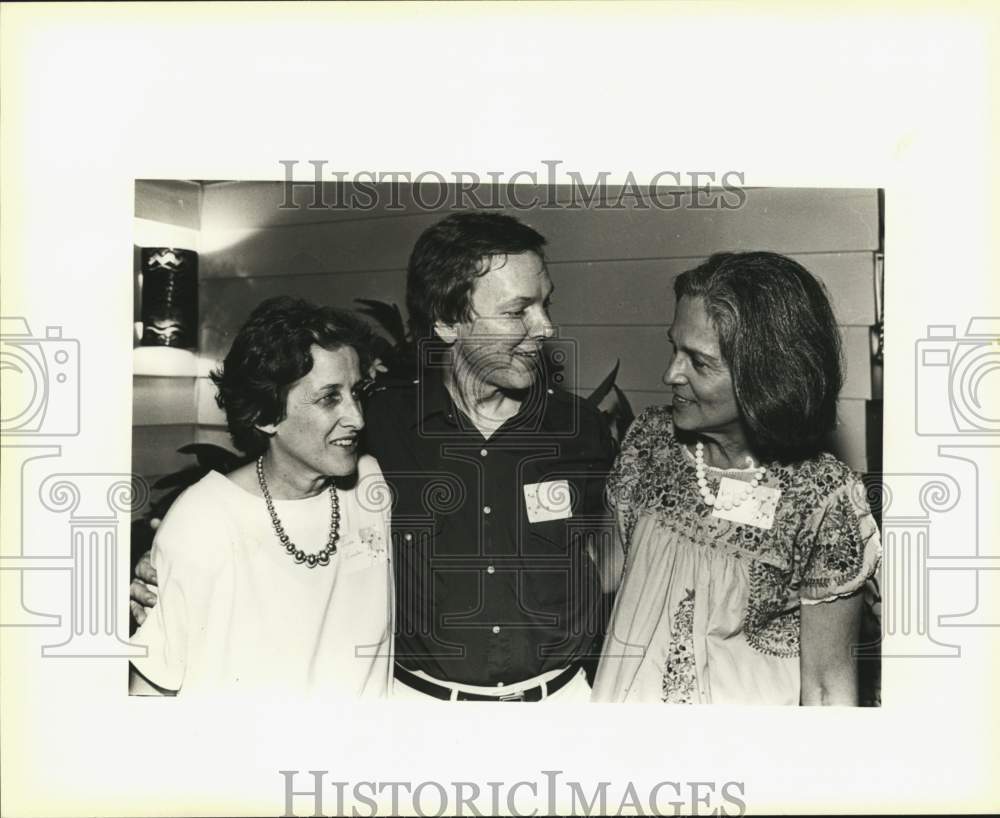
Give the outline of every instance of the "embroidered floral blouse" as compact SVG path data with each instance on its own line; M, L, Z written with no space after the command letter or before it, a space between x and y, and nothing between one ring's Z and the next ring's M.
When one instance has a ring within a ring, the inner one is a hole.
M630 429L606 487L626 549L626 564L594 686L595 701L663 701L679 703L799 704L799 605L820 603L856 592L875 571L881 550L877 528L866 500L864 483L843 463L826 453L799 464L769 466L760 485L781 491L770 529L715 517L699 494L693 455L675 438L669 407L654 407L643 412ZM749 481L753 470L725 470L724 476ZM709 483L717 484L724 471L708 469Z

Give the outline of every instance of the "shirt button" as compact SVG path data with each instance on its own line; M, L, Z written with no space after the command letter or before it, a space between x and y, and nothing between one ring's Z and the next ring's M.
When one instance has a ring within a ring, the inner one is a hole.
M547 388L546 390L547 394L551 395L554 394L554 390L551 388Z
M404 536L404 540L408 542L412 541L413 537L412 533L407 532Z
M491 575L495 573L495 568L493 565L489 565L487 569L487 573Z
M482 448L484 449L481 449L480 453L482 457L486 457L488 453L488 449Z
M496 625L492 627L492 632L495 634L499 634L501 630L499 626Z
M490 506L488 505L487 505L483 507L483 513L488 515L489 514L490 514L492 510Z

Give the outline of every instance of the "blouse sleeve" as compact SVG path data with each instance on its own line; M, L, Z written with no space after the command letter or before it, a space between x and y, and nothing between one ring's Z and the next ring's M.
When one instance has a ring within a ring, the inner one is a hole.
M802 545L803 568L800 595L802 604L814 604L831 601L857 592L876 571L881 555L881 546L879 532L867 502L865 486L857 476L850 472L850 477L827 497L809 520Z
M358 466L359 477L355 494L358 502L374 526L375 532L371 541L373 560L384 564L386 609L385 619L386 627L383 637L378 643L358 647L358 656L382 657L385 661L385 675L372 677L379 681L371 688L366 685L366 696L369 689L374 690L376 696L384 696L385 692L391 685L391 670L394 653L394 627L396 605L392 565L393 555L391 532L391 517L394 496L376 459L368 454L359 459Z
M606 489L607 502L611 509L615 510L624 549L626 553L639 511L647 504L653 453L663 447L671 433L669 407L650 407L643 411L633 422L627 432L608 478Z
M134 644L147 647L147 656L131 660L138 671L150 681L167 690L180 690L184 679L192 629L202 627L206 611L211 603L213 590L228 536L224 526L219 525L219 510L198 493L196 486L179 497L165 517L157 531L152 550L152 562L157 574L157 602L131 640Z

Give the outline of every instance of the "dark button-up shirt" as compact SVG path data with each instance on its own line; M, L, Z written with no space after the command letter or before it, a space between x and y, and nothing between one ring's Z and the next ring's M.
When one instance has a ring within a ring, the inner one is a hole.
M575 663L599 648L604 610L599 575L585 548L595 537L610 536L603 496L604 482L613 457L612 439L598 411L570 393L541 384L532 390L519 412L486 439L457 407L446 390L439 371L427 370L418 382L376 391L366 408L366 448L377 458L393 494L392 525L396 582L396 661L409 670L421 670L439 679L468 684L493 686L516 682Z

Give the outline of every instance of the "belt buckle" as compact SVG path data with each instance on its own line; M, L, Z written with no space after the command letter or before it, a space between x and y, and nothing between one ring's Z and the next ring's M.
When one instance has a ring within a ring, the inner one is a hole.
M525 691L520 692L507 694L498 697L498 701L506 702L523 701L525 698Z

